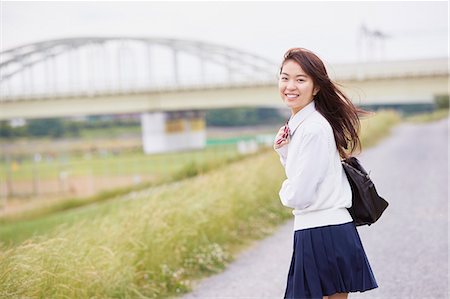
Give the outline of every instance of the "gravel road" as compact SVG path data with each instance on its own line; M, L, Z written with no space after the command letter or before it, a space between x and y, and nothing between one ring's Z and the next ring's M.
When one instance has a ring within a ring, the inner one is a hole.
M449 118L435 122L426 124L402 124L394 128L391 135L377 146L366 150L359 157L362 164L369 171L378 191L390 204L380 220L372 226L357 227L379 286L379 288L362 293L351 293L348 298L421 298L449 298L448 251L448 165L448 137ZM181 299L206 298L283 298L290 258L292 253L293 221L289 220L271 236L256 243L250 248L240 254L223 272L200 281L192 293L186 295Z

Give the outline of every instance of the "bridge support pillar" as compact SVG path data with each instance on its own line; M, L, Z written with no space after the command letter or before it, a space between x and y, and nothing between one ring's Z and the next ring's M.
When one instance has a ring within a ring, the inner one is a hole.
M204 112L200 111L178 111L176 112L149 112L141 114L142 141L144 153L149 154L188 150L191 149L200 149L206 147L206 130Z

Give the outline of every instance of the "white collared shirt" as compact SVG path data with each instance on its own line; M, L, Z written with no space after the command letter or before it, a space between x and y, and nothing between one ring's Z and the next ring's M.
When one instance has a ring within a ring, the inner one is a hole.
M283 205L294 209L293 213L295 217L294 230L327 225L344 223L353 221L347 209L351 207L352 199L351 189L343 168L331 126L327 120L315 107L314 100L290 118L288 124L291 134L290 143L276 150L280 156L280 160L285 169L287 179L283 182L279 193L280 199Z

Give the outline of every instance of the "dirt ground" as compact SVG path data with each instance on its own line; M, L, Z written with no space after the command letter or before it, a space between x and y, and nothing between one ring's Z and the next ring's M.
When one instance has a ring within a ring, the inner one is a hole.
M145 176L142 175L138 176L127 176L77 177L71 178L64 181L51 180L39 181L34 191L32 182L14 182L13 186L13 190L20 190L20 194L6 198L6 187L4 181L0 185L0 217L13 214L58 201L70 198L79 198L91 196L99 192L108 190L112 187L117 188L131 186L142 182L155 180L154 176L147 175Z
M101 176L69 177L61 179L39 180L35 182L31 180L25 181L15 181L8 186L6 180L0 180L0 216L9 215L64 199L78 197L86 197L108 189L130 186L141 182L155 180L154 176L149 175L131 176L116 176ZM91 153L105 150L118 153L131 150L138 150L142 148L142 141L139 133L118 138L83 140L85 139L61 139L57 140L47 139L33 139L10 141L0 141L0 147L3 157L12 156L30 157L38 153L42 155L46 154L55 156L66 153ZM233 138L261 134L276 134L278 127L271 125L262 126L231 127L207 127L207 139ZM5 194L14 194L8 196Z

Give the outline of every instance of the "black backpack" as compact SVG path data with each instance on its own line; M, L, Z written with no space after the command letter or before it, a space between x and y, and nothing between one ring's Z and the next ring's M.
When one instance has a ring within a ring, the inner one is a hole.
M378 220L388 205L388 202L377 193L375 186L371 179L356 157L351 157L341 160L344 169L351 187L352 193L352 207L348 209L353 219L356 226L366 225L370 225Z

